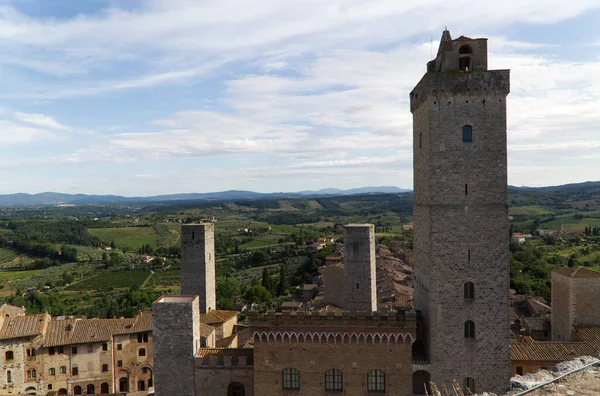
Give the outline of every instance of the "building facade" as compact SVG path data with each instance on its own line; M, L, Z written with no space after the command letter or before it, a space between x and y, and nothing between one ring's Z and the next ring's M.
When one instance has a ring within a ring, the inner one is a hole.
M414 173L414 226L415 308L424 314L425 343L430 362L429 369L433 383L450 385L454 378L472 391L482 390L499 393L507 389L509 377L509 320L507 307L509 290L506 119L506 98L509 92L509 70L487 70L487 39L471 39L463 36L453 40L448 31L444 31L436 59L428 63L427 72L410 94L411 108L413 115Z

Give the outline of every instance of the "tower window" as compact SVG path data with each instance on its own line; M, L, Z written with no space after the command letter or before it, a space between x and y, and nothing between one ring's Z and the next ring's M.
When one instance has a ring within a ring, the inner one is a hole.
M468 125L464 125L462 129L463 137L463 142L472 142L472 126Z
M465 45L459 48L459 69L462 71L468 71L472 70L472 49L469 45Z
M359 283L356 283L356 289L359 290Z
M466 282L464 285L464 298L467 299L474 299L474 284L471 282Z
M471 259L471 253L469 248L468 253L468 261L472 260Z
M419 133L419 148L422 148L422 133Z
M464 379L464 386L465 390L464 394L467 395L473 395L475 391L475 382L473 378L469 377L468 377Z
M468 195L468 184L465 184L465 195Z
M469 320L464 323L464 332L465 338L474 339L475 337L475 324L473 321Z

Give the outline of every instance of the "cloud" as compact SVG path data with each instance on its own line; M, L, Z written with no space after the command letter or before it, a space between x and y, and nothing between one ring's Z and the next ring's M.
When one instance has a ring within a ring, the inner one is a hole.
M17 112L13 115L20 121L25 123L57 130L68 130L68 127L59 123L51 117L41 114L33 114Z
M46 130L17 124L4 120L0 120L0 130L2 131L0 134L0 147L4 145L14 145L37 141L55 136L53 133Z

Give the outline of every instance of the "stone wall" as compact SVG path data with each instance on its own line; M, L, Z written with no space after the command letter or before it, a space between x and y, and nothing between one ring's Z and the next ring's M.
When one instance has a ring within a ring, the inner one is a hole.
M206 366L196 365L196 395L228 395L229 387L238 384L244 387L244 396L254 396L254 383L253 378L254 374L253 367L213 366Z
M345 292L345 300L343 308L350 311L365 311L372 312L377 310L376 265L374 227L372 224L351 224L344 227L344 262Z
M210 223L202 224L190 224L182 225L181 230L181 270L182 274L181 283L181 295L196 295L200 296L200 307L201 313L205 313L212 309L216 309L215 261L214 236L214 224Z
M345 302L345 288L344 269L342 265L329 265L320 269L323 276L324 288L324 300L326 303L333 304L339 307L343 307Z
M153 302L153 316L152 321L154 347L155 391L155 396L168 396L172 395L185 396L195 396L195 376L194 357L200 345L200 319L199 300L198 296L164 296Z
M455 378L461 383L467 378L475 379L475 389L500 393L507 388L510 372L508 298L509 281L506 131L506 97L509 91L509 72L505 70L494 71L427 73L411 93L411 108L414 126L414 185L415 307L423 312L426 325L426 339L431 365L431 379L439 385L448 384ZM464 285L467 281L475 285L475 299L464 299ZM475 325L475 338L465 338L465 321L473 321ZM472 142L463 142L462 129L465 124L473 127Z
M571 340L574 319L573 316L574 294L572 294L572 278L560 274L552 271L551 279L552 311L551 315L552 327L552 335L551 339L554 341L567 341Z

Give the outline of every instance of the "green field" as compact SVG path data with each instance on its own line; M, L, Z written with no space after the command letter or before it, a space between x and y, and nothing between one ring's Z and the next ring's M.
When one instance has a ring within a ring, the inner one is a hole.
M41 273L44 270L31 270L27 271L0 271L0 282L5 281L10 281L20 279L30 278L35 276Z
M584 230L586 226L600 226L600 218L595 218L589 217L578 219L572 216L566 216L547 222L541 223L540 228L558 229L571 230Z
M146 286L149 287L159 287L176 286L180 285L181 281L181 270L168 270L166 271L159 271L154 273L152 277Z
M553 211L537 205L531 206L517 206L509 208L509 215L514 216L521 215L526 216L530 216L549 215L553 213Z
M85 279L84 280L73 284L66 288L66 290L86 291L95 290L104 290L110 288L126 288L137 285L137 286L141 286L150 274L150 271L144 270L133 270L135 271L113 272L103 272Z
M110 244L114 240L116 248L136 249L148 244L153 248L157 248L157 242L159 237L153 227L125 227L121 228L92 228L88 229L89 233L97 237L106 244Z

